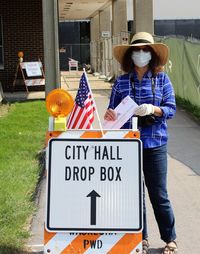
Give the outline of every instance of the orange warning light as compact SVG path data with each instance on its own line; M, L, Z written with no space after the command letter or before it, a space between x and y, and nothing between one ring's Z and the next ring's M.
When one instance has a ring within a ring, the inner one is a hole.
M18 57L21 58L23 58L24 55L22 51L19 51L18 53Z
M53 90L47 95L46 102L46 107L48 112L54 117L66 117L72 110L74 103L72 96L66 91L62 89L58 88Z

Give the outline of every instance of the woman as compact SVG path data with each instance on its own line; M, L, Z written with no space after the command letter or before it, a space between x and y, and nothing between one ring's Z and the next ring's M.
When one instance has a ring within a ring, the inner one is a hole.
M139 32L134 35L130 45L119 45L114 48L114 55L120 64L123 70L127 73L120 76L115 82L112 89L109 106L105 114L104 119L109 121L113 121L117 118L114 109L128 94L138 105L133 114L138 117L139 128L143 145L143 168L144 178L159 229L161 238L166 243L162 254L172 254L177 253L176 235L175 228L175 219L168 196L167 189L167 141L168 140L166 119L171 119L174 115L176 110L174 90L168 76L163 71L163 67L166 63L168 59L168 48L165 44L159 43L155 43L151 34L144 32ZM143 248L143 254L147 254L149 246L148 238L145 203L144 206ZM132 129L132 119L129 119L121 129Z

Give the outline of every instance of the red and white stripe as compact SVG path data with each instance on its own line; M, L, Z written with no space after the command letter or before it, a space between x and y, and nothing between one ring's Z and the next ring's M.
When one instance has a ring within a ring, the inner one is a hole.
M86 105L83 108L79 106L75 103L74 107L69 119L67 126L68 129L90 129L93 121L94 121L94 110L95 112L94 102L90 93L88 97L85 101L84 105Z
M34 86L45 85L45 79L28 79L30 80L25 80L25 85L28 86Z

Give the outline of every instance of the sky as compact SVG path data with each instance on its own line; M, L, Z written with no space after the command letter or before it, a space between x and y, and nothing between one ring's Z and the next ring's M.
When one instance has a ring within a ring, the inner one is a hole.
M200 0L153 0L153 15L154 19L200 19ZM127 0L127 3L130 8L127 8L128 21L129 20L131 20L133 15L133 8L131 8L133 0Z
M153 0L153 6L154 12L153 10L154 19L200 19L200 0Z

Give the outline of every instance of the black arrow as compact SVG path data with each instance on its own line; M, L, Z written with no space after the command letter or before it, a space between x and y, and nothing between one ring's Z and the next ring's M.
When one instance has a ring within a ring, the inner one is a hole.
M91 197L91 225L96 225L96 198L98 197L102 197L94 190L90 192L87 196L87 197Z

